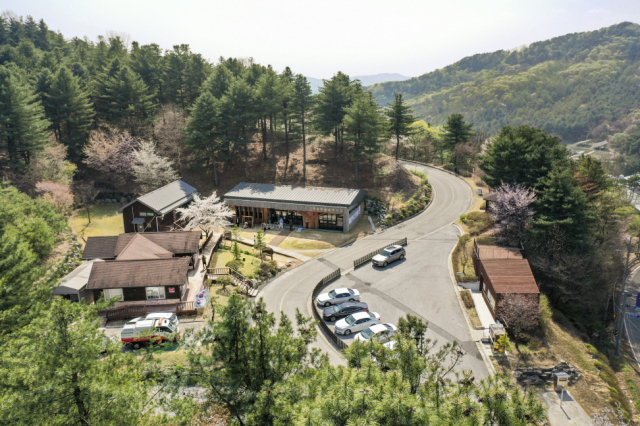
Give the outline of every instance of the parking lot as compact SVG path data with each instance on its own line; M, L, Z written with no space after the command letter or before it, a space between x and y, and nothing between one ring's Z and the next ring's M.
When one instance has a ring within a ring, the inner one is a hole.
M470 339L468 325L461 311L449 272L440 266L448 263L449 253L432 244L433 240L450 241L453 248L458 236L455 227L448 227L429 236L429 239L415 239L406 248L406 258L390 264L386 268L374 266L370 263L344 275L325 288L322 293L341 287L356 289L361 293L361 301L368 304L369 312L378 312L382 323L391 323L397 326L399 318L411 314L428 322L427 338L437 341L436 349L449 342L458 341L466 353L458 369L470 369L478 373L478 378L485 376L486 369L476 343ZM351 344L357 332L349 336L337 335L344 343ZM314 304L321 314L323 307ZM334 323L327 322L332 331Z

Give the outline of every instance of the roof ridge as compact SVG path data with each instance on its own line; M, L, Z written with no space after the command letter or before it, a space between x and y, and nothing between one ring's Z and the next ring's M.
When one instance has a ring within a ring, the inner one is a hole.
M168 186L177 182L182 182L186 184L186 182L182 181L182 179L178 179L176 180L171 182L147 193L140 196L136 198L138 200L143 197L145 197L154 193ZM188 184L187 184L187 185L192 186Z
M309 186L305 185L287 184L276 184L268 183L246 182L240 182L240 184L255 185L267 185L285 187L299 187L307 189L315 189L340 190L361 191L361 189L355 188L333 187L329 187Z
M181 260L185 260L190 261L188 257L187 257L176 256L172 257L149 259L136 259L118 260L112 259L114 260L104 260L99 263L114 263L123 264L127 262L136 262L159 261Z

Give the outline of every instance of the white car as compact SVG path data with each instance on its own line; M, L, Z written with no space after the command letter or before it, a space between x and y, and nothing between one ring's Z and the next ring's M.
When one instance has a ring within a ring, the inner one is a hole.
M364 330L355 337L355 340L366 342L370 341L371 337L377 336L380 342L386 342L394 335L397 330L396 326L390 323L384 324L378 324L372 325L368 328Z
M147 320L151 320L166 319L177 329L179 325L179 321L177 317L174 313L169 312L163 313L160 312L156 313L152 313L145 315L147 316L135 318L127 322L127 324L134 324L140 321Z
M374 324L377 324L381 322L379 314L375 312L360 312L358 313L352 314L345 318L340 320L335 323L335 330L336 334L342 334L347 336L365 329Z
M348 301L351 302L360 301L360 295L358 290L346 288L338 288L331 291L327 293L320 294L317 299L317 302L319 305L327 307L331 305L338 304Z

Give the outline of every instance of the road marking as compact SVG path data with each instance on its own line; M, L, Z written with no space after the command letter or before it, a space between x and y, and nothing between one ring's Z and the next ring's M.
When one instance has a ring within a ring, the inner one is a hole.
M318 268L309 274L305 276L294 284L288 288L282 296L279 306L279 308L278 313L283 311L282 310L283 303L286 297L289 292L306 278L314 274L320 270L322 268Z

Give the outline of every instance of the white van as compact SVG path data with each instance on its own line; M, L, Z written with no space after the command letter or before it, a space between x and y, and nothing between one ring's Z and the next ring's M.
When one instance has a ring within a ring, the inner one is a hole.
M141 345L149 342L158 343L165 341L176 341L180 336L179 329L172 324L168 319L143 319L137 318L134 323L133 321L126 324L121 332L121 341L125 344L131 344L134 349L139 349Z
M175 313L167 312L164 313L160 312L158 313L152 313L145 315L147 316L135 318L127 322L127 324L134 324L139 321L144 320L150 320L165 319L169 320L177 330L179 326L179 320Z

